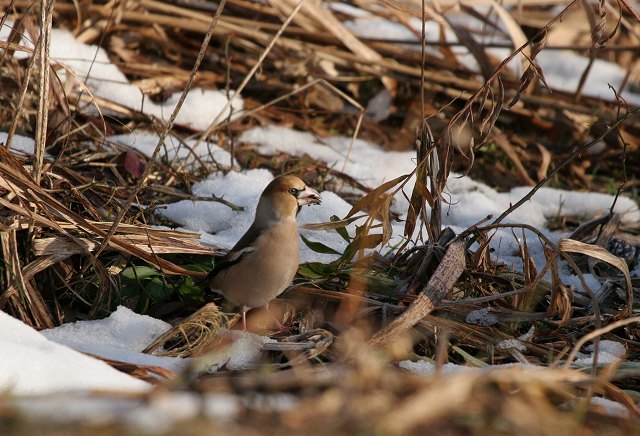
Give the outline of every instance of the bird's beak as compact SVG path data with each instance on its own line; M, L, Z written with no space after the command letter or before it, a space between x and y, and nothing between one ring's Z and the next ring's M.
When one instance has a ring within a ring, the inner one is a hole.
M319 193L315 190L305 186L304 190L300 191L297 197L297 203L299 207L306 205L315 204L321 204L321 198Z

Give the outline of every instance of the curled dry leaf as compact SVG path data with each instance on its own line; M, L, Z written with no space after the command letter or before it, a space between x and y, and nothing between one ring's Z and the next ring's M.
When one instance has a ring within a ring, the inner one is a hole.
M585 243L570 239L562 239L558 245L557 250L559 252L583 254L600 260L609 264L620 270L624 276L625 285L627 297L627 304L625 310L617 316L619 317L625 317L630 315L633 303L633 290L628 266L624 260L610 253L603 248L598 246Z

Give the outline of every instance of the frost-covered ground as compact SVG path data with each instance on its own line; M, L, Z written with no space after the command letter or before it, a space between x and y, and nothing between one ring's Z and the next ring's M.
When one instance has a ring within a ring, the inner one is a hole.
M118 416L145 425L196 414L201 406L212 416L236 413L239 407L234 397L210 396L201 404L191 397L177 395L166 403L144 405L132 399L128 404L80 396L76 394L107 390L143 392L150 388L149 384L117 371L86 353L134 363L159 366L178 371L189 363L181 359L155 357L139 353L152 339L168 329L167 323L120 308L107 319L65 325L48 331L38 332L0 311L0 391L12 394L21 409L36 416L57 414L63 419L108 419ZM414 152L386 152L379 145L357 140L347 161L351 138L339 137L320 139L310 134L276 126L266 126L245 131L239 139L258 145L263 154L282 152L306 154L344 171L370 188L413 170ZM265 170L219 172L193 186L192 193L198 196L218 195L247 209L236 213L220 203L183 201L168 205L162 214L184 228L201 232L203 241L223 248L230 248L251 223L260 192L274 176ZM160 105L143 98L141 93L111 61L102 49L77 43L67 31L53 30L51 56L69 68L62 78L77 87L81 78L94 95L166 120L179 99L177 94ZM529 224L541 230L554 242L565 236L545 229L548 218L560 214L576 216L585 220L606 213L613 202L613 197L601 194L542 189L504 222ZM458 232L490 215L497 216L526 193L529 188L518 188L502 193L469 178L451 175L447 190L451 204L445 209L444 224ZM226 95L218 91L193 89L176 122L197 130L205 129L228 102ZM572 54L543 51L538 57L550 86L572 92L588 59ZM214 145L188 141L181 143L170 137L165 145L163 158L193 164L194 156L229 167L232 161L228 153ZM354 18L346 24L355 34L402 39L415 38L404 26L350 8ZM214 367L225 363L240 368L259 363L259 346L265 339L246 334L238 334L238 345L207 366ZM625 72L614 64L597 60L585 86L585 94L607 98L613 97L607 83L614 85L622 80ZM300 223L327 222L332 215L345 216L351 206L333 192L323 192L323 206L304 208L300 215ZM149 156L157 142L157 135L135 130L129 134L106 138L105 143L134 148ZM500 259L518 268L517 243L510 231L497 230L492 242ZM339 251L345 248L345 241L334 232L303 230L308 239L321 241ZM620 198L615 209L626 223L640 221L638 205L626 198ZM624 357L624 347L617 343L603 343L599 361L612 361ZM33 153L33 139L16 135L11 148L17 153ZM302 244L301 261L329 261L335 257L310 251ZM416 372L433 372L432 365L422 362L403 362L402 366ZM543 254L530 234L526 237L539 268L543 264ZM402 215L407 207L405 197L398 195L393 208ZM566 270L561 277L565 283L581 287L575 276ZM503 345L517 349L526 346L526 339L519 338ZM395 224L392 245L400 241L403 224ZM630 102L640 102L640 95L625 91L621 94ZM242 98L238 95L233 102L236 116L241 116ZM58 394L61 401L39 400L35 395ZM588 366L593 356L579 355L578 363ZM292 398L279 398L273 403L285 408ZM478 322L490 322L489 314L476 314ZM474 68L474 61L468 54L460 53L470 67ZM0 28L0 39L6 39L10 27ZM6 133L0 131L0 142L6 141ZM428 25L427 33L440 31ZM493 53L504 57L505 52ZM353 233L355 224L348 229Z

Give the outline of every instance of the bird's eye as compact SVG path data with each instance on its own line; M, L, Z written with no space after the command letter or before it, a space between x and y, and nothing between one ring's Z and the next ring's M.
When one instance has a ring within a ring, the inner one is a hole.
M299 190L295 188L291 188L288 190L288 194L289 193L295 197L297 197L297 196L299 192Z

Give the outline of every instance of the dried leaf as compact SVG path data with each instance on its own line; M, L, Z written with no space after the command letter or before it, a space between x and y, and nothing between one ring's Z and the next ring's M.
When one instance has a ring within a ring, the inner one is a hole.
M135 178L141 177L144 171L145 163L138 153L132 150L128 150L125 154L124 163L125 170L131 175Z
M394 179L384 183L373 190L366 195L356 203L345 217L345 220L351 217L361 210L368 209L372 209L372 207L382 194L386 192L390 189L403 182L410 176L408 175L403 175Z
M633 303L633 289L630 277L628 266L624 260L610 253L601 247L570 239L562 239L558 245L557 249L559 252L572 253L580 253L598 259L611 265L618 269L623 273L624 277L627 295L627 307L619 317L629 316Z

